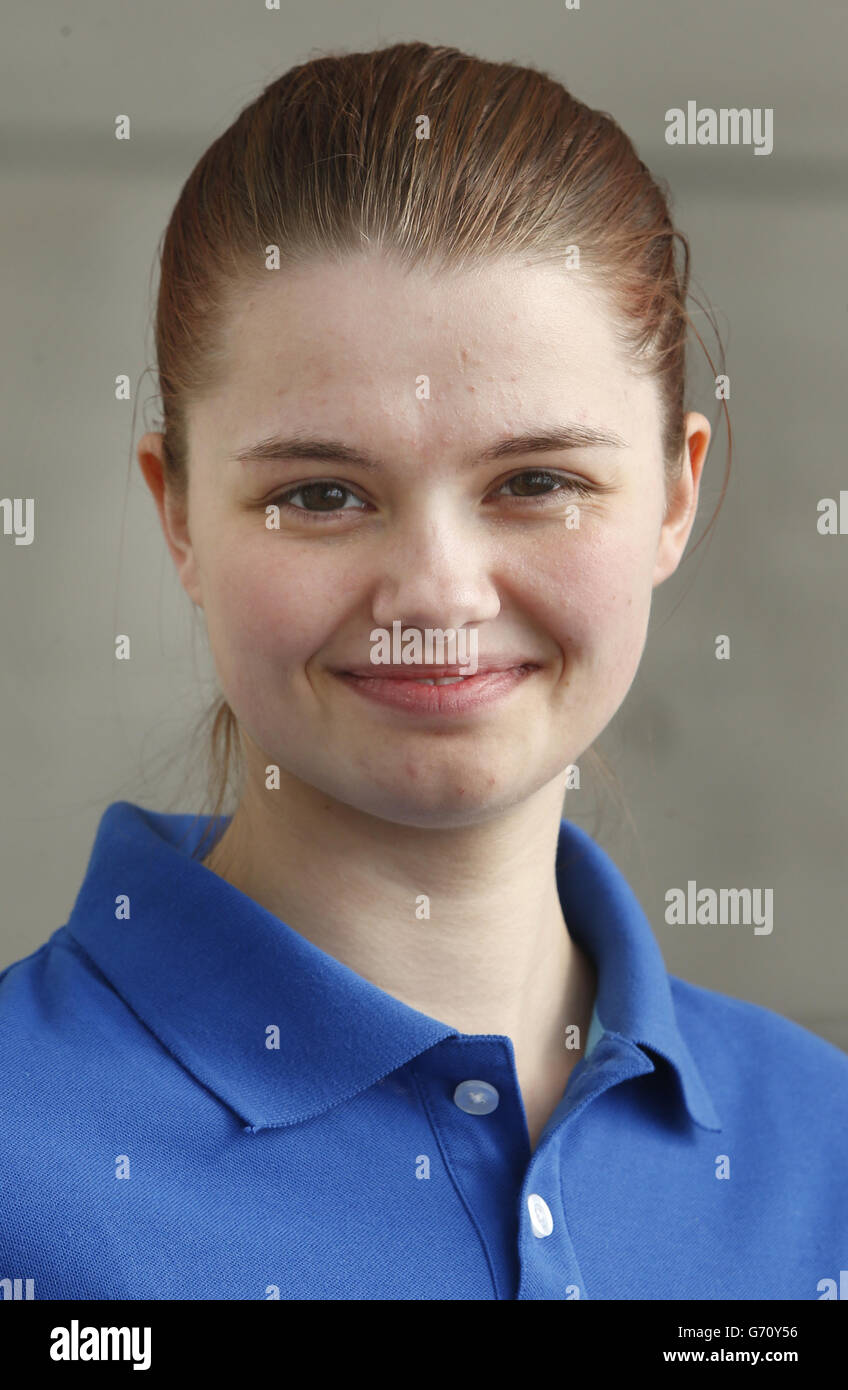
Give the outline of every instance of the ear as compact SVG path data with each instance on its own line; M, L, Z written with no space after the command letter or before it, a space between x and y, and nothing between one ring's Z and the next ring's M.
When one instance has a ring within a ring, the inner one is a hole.
M671 485L659 538L653 581L654 588L675 572L680 562L693 526L697 510L701 477L711 435L711 427L705 416L695 412L688 412L685 417L685 439L682 463L677 480Z
M195 604L202 607L202 597L195 555L188 529L188 495L181 499L167 483L164 466L163 443L164 436L160 433L148 432L141 439L137 447L137 456L142 473L156 505L166 542L175 565L182 586Z

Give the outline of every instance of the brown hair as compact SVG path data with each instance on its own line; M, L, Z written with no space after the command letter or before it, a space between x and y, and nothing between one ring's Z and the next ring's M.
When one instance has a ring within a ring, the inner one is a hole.
M692 327L716 376L715 367L685 308L689 287L689 244L670 219L668 186L654 178L612 116L583 105L552 77L531 67L479 60L454 48L411 42L364 53L321 56L291 69L266 87L202 156L181 189L161 245L155 342L163 417L165 471L169 486L179 495L186 488L188 463L187 406L219 386L227 370L225 336L231 308L240 294L266 281L266 247L279 246L281 268L319 257L342 259L368 248L385 249L409 264L458 267L513 253L532 263L562 263L567 247L578 247L581 269L606 288L617 311L615 329L634 366L655 378L661 399L664 466L667 484L683 462L686 329ZM222 811L233 759L242 768L238 723L226 700L220 698L202 718L211 724L211 772L208 789L214 820ZM729 449L719 506L726 490L733 442L726 404ZM429 119L429 138L419 138L422 116ZM592 748L594 762L610 776L599 754Z

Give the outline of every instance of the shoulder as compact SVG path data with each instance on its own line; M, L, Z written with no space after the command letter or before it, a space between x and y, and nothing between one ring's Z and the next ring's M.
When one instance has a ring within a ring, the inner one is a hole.
M46 1038L55 1026L85 1009L99 973L65 927L61 927L32 953L0 969L0 1049L13 1050L35 1031Z
M31 1142L35 1133L51 1126L50 1116L72 1110L75 1096L92 1094L110 1083L111 1070L103 1061L113 1061L123 1045L128 1030L140 1027L120 997L64 926L53 933L36 951L0 970L0 1074L5 1080L0 1092L0 1122L3 1126L0 1150L7 1160L18 1134L23 1142ZM17 1115L17 1124L8 1122Z
M807 1133L829 1131L848 1149L848 1055L812 1031L768 1008L675 978L669 977L678 1025L720 1113L731 1119L730 1111L737 1110L742 1116L782 1116L795 1127L801 1122L811 1127Z

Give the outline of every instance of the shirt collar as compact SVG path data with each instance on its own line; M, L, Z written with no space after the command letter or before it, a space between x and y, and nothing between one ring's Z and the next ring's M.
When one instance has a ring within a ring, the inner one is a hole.
M88 868L66 928L126 1003L176 1059L255 1130L307 1120L358 1094L457 1030L406 1005L336 960L191 856L208 822L206 817L151 812L123 800L109 806L101 819ZM688 1112L707 1129L721 1127L708 1093L677 1026L668 975L647 919L620 872L585 832L565 820L560 827L556 865L558 889L569 931L597 964L598 992L585 1056L602 1032L617 1034L664 1057L677 1071ZM279 1049L266 1049L267 1028L279 1027Z
M596 963L597 991L585 1055L587 1061L596 1043L605 1033L617 1035L665 1059L677 1072L685 1105L692 1119L706 1129L721 1130L721 1121L697 1065L681 1033L663 957L641 905L618 868L585 831L563 819L558 840L556 872L559 895L570 934Z

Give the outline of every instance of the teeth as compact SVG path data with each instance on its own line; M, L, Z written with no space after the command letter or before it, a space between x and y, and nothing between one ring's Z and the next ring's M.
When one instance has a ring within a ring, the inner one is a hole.
M422 679L415 678L417 683L422 683L430 685L445 685L465 680L467 677L459 676L450 677L434 679L420 678Z

